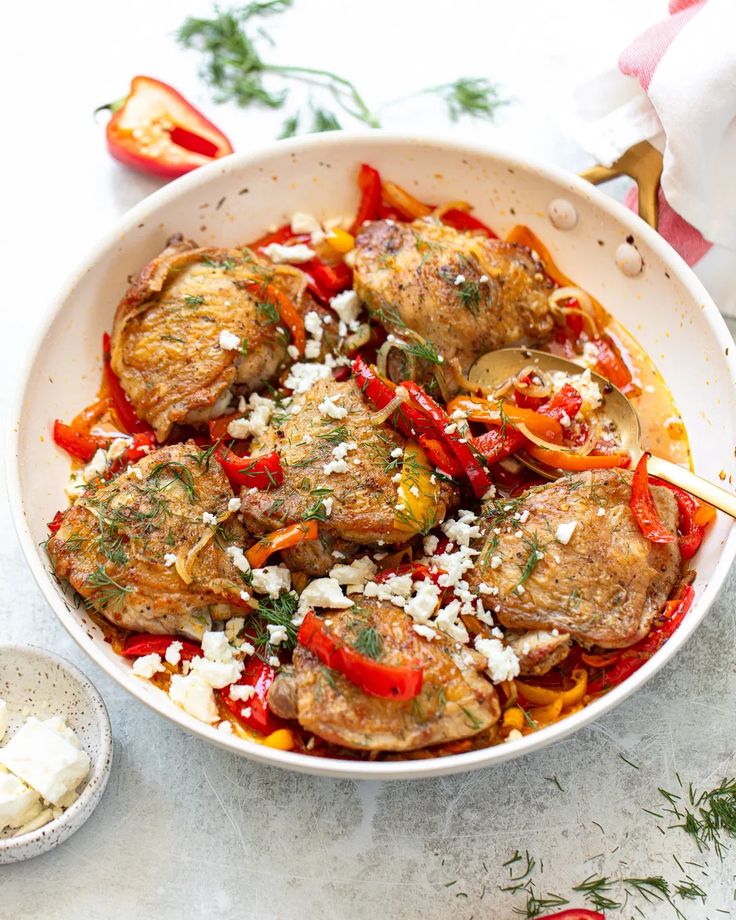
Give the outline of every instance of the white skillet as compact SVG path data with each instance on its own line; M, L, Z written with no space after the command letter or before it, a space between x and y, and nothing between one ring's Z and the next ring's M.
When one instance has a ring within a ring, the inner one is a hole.
M323 217L355 213L358 197L355 179L359 163L368 162L423 200L435 202L463 199L475 204L476 214L503 235L516 223L526 223L543 239L561 270L594 295L638 339L667 380L689 432L696 472L726 486L736 471L736 372L731 335L705 290L690 269L656 233L624 207L571 173L504 153L417 137L403 137L376 132L364 135L334 133L278 142L255 153L235 154L171 183L131 210L87 256L51 306L47 321L41 324L18 391L8 441L9 492L16 526L27 561L49 604L74 639L109 674L143 703L205 740L258 761L313 774L358 778L416 778L457 772L497 764L563 738L619 704L673 658L701 622L726 577L736 551L736 537L731 520L720 514L694 561L698 571L695 604L672 639L635 674L604 697L569 718L517 741L460 755L416 761L378 763L305 757L224 736L178 709L162 691L132 675L129 662L115 655L82 608L77 610L55 582L41 544L47 535L46 524L65 503L64 488L69 472L68 458L53 445L49 430L54 417L68 419L93 400L100 377L100 342L103 331L110 329L114 308L126 288L127 278L161 249L168 235L179 231L207 245L232 245L253 239L299 210ZM634 277L623 275L613 254L629 236L644 260L644 271ZM577 223L571 230L556 230L546 215L549 202L562 197L577 211Z

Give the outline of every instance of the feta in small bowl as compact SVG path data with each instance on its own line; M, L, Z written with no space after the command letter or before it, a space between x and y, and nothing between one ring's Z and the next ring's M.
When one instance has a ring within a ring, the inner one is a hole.
M0 864L25 860L53 848L81 827L95 808L106 786L112 759L112 739L109 719L103 700L94 686L75 666L51 652L32 646L0 645Z

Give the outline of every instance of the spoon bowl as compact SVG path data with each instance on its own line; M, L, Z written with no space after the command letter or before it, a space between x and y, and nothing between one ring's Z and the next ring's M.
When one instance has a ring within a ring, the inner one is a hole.
M479 358L470 370L468 377L471 382L484 388L495 389L528 366L532 366L546 373L562 371L569 375L578 375L585 371L584 367L561 357L529 348L506 348L487 353ZM614 424L622 450L630 455L633 467L637 464L644 452L641 443L641 425L636 409L625 395L605 378L591 370L591 379L599 385L603 400L600 413ZM649 474L660 478L700 498L731 516L736 518L736 496L685 468L661 458L649 455L647 467ZM539 462L525 453L518 453L517 459L542 477L553 480L563 475L563 471Z

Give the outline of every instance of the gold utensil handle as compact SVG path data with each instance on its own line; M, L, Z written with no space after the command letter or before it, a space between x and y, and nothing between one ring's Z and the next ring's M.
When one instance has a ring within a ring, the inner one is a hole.
M580 177L596 185L625 174L635 180L638 188L638 209L640 217L656 230L658 225L658 194L663 164L662 154L647 141L642 141L629 149L609 167L596 165L579 173Z
M650 455L647 467L650 475L656 476L702 499L732 517L736 517L736 495L669 461Z

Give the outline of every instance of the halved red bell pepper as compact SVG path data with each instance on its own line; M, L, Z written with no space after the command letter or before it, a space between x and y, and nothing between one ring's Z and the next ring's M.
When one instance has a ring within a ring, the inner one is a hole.
M593 910L584 908L572 908L538 917L538 920L606 920L604 913Z
M491 484L488 474L478 460L467 439L461 437L445 410L436 403L420 386L413 381L405 381L401 384L408 390L412 402L435 424L439 438L447 444L459 462L472 487L476 497L481 498L488 490ZM448 433L447 427L456 429Z
M262 490L280 486L284 480L284 475L279 454L275 451L269 454L252 458L248 457L240 457L221 445L217 445L214 454L235 490L241 487L254 488Z
M480 232L491 238L498 238L494 231L484 223L470 213L458 208L452 208L444 212L441 218L442 222L461 232Z
M231 143L222 132L178 92L166 83L147 76L135 76L132 81L129 94L124 99L103 108L109 108L112 114L106 129L106 138L109 151L115 159L136 169L168 178L176 177L233 152Z
M648 455L644 452L637 465L633 476L630 503L630 507L638 527L647 540L654 543L661 544L675 542L677 537L665 528L660 519L650 491L647 470L647 463Z
M600 677L588 684L588 693L595 694L615 687L636 671L657 652L678 627L691 607L695 594L691 585L685 585L672 600L668 601L663 612L663 619L659 625L654 627L646 637L631 647L622 651L617 662Z
M230 711L241 721L249 727L262 734L267 735L287 724L270 712L267 702L268 692L275 677L275 668L254 655L246 660L245 667L237 683L224 688L219 691L220 698ZM255 693L247 700L234 700L230 694L231 686L253 686Z
M418 666L392 666L383 664L359 653L330 631L323 621L316 616L313 611L309 611L299 629L297 636L298 643L314 653L324 665L340 673L366 693L375 696L397 700L408 700L420 695L423 682L423 669Z
M112 399L114 409L119 421L127 433L144 432L152 432L151 426L139 418L127 394L120 383L119 379L112 369L110 359L110 337L108 333L103 333L103 353L104 381Z
M381 213L382 199L382 185L380 173L373 168L366 164L362 164L358 176L358 185L361 192L361 199L356 217L350 229L350 233L355 236L365 221L379 219Z
M668 489L673 492L678 505L679 517L678 525L680 550L683 559L689 559L693 557L701 545L707 524L715 518L715 509L674 485L651 476L649 482ZM698 523L698 516L703 517L704 523Z
M147 634L143 633L132 635L126 639L122 651L124 657L136 658L151 654L158 654L163 658L170 644L175 641L183 644L180 653L181 660L189 660L203 655L201 648L196 644L172 635Z

